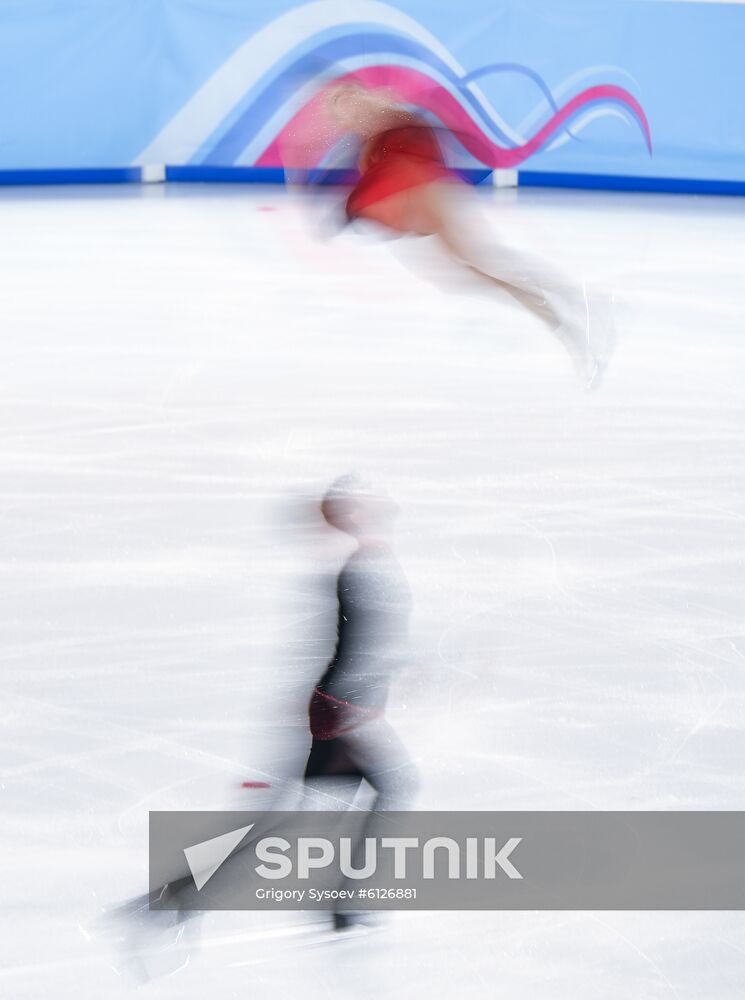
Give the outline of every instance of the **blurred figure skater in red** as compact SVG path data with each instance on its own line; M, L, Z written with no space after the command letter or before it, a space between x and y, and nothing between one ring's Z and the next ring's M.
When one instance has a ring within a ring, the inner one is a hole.
M572 283L544 261L498 243L474 212L470 188L446 165L437 134L446 130L431 127L422 115L396 104L388 94L369 89L354 81L331 86L324 99L327 114L347 136L357 140L360 179L346 201L346 220L368 219L398 234L435 235L453 259L493 285L501 287L548 325L567 350L580 377L588 388L596 386L613 348L614 334L608 298Z

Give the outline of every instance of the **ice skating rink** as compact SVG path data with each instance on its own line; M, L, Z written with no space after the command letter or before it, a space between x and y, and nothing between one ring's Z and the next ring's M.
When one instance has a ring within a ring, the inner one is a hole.
M99 1000L130 995L110 947L89 932L100 909L145 890L148 809L263 807L292 794L309 743L303 709L333 644L332 579L345 550L313 507L329 481L354 467L371 475L401 504L398 553L415 595L411 665L392 690L390 716L422 770L421 809L742 809L745 748L745 282L745 200L543 191L484 193L484 209L505 239L559 262L575 279L608 283L615 291L620 343L602 388L588 396L576 385L561 346L509 300L455 280L429 241L382 241L350 231L324 243L312 234L318 220L281 189L216 185L2 190L0 344L2 593L0 839L0 994L10 1000ZM745 988L745 916L735 913L439 913L400 913L374 937L330 942L301 915L210 914L204 919L201 947L181 973L153 980L141 993L154 998L250 997L574 1000L740 1000ZM269 782L267 791L240 789L243 780Z

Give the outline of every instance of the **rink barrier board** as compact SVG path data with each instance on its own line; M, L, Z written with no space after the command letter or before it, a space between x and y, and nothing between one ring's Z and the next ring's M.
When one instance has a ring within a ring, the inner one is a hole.
M171 0L50 3L46 0L2 4L0 46L4 94L0 171L157 165L273 167L293 130L315 114L313 100L329 81L348 75L371 86L390 86L403 103L423 107L431 120L463 133L457 163L566 175L745 180L745 140L741 104L745 75L741 41L745 27L745 4L689 0L509 0L462 5L409 0ZM308 164L329 163L334 136L311 124L313 142L301 146ZM704 184L673 183L669 190L724 191ZM32 182L49 183L39 174Z
M643 192L728 195L745 195L745 181L663 178L639 176L588 174L574 174L532 171L518 171L518 185L522 187L541 187Z
M739 196L745 195L745 181L714 180L532 171L517 171L518 186L660 193L701 194ZM121 168L75 168L12 170L0 170L0 186L146 183L150 179L143 175L148 168L125 167ZM232 183L283 184L285 180L284 170L279 167L165 166L156 179L179 183ZM347 171L327 171L313 181L321 186L352 182L354 175ZM494 173L490 170L464 169L456 172L466 181L476 184L487 183Z
M85 184L107 184L138 183L142 182L142 170L138 167L125 167L123 168L77 168L0 170L0 186L17 186Z

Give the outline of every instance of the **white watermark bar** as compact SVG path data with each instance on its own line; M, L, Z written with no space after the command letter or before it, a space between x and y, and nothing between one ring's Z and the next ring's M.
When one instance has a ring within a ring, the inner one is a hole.
M150 812L150 908L178 910L277 910L478 909L501 910L745 910L745 812L320 812L199 812Z

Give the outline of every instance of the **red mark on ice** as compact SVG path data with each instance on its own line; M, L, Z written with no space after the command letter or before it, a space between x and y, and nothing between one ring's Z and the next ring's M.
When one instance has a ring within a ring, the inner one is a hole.
M270 212L277 211L277 206L267 205L262 205L264 206L259 206L258 211L265 212Z
M271 787L269 783L261 781L244 781L241 787L246 788L254 789L267 788Z

